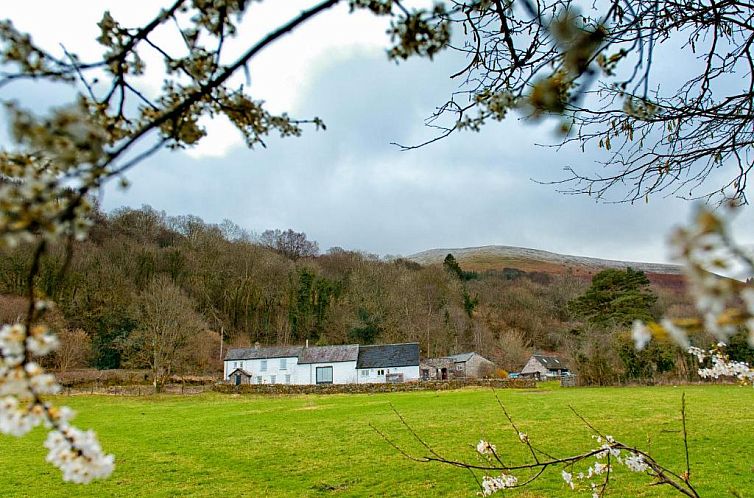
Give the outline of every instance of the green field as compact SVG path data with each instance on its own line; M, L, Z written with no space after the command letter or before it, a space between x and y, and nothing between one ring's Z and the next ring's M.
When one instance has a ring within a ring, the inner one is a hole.
M478 461L472 446L481 438L493 441L502 453L523 457L523 448L505 422L491 390L467 389L458 391L355 395L266 397L210 394L195 396L122 397L80 396L58 398L78 411L77 426L96 429L105 449L116 454L116 471L109 480L84 486L62 483L57 470L44 462L43 431L39 429L21 440L0 435L0 497L113 496L215 496L219 497L278 496L474 496L478 489L467 471L436 464L415 463L403 458L369 427L374 424L416 455L424 453L392 413L391 403L426 440L447 456ZM754 389L735 386L693 386L685 387L535 389L499 391L499 395L521 427L542 448L558 456L595 447L584 425L567 408L571 405L601 429L624 442L651 449L656 458L681 473L684 467L679 411L682 392L686 392L692 477L703 497L730 496L733 488L743 496L754 496ZM666 489L645 486L649 479L619 469L608 497L675 496ZM508 492L505 496L534 497L591 496L586 491L575 493L565 487L557 469L525 491Z

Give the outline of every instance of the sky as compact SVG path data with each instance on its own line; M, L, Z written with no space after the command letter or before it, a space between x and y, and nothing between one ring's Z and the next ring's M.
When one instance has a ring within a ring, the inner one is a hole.
M694 205L685 200L657 197L635 204L604 204L587 197L559 194L555 186L534 182L563 179L566 165L594 172L595 161L606 158L597 151L572 148L557 150L536 144L555 142L553 121L538 125L527 124L514 114L504 122L491 124L478 133L464 132L419 149L404 152L390 143L415 144L433 136L423 121L459 87L448 76L464 66L466 61L446 52L432 61L414 60L398 65L386 59L385 21L364 13L352 14L343 6L324 13L296 32L276 42L251 62L249 94L266 101L269 109L302 118L321 117L328 127L324 132L305 127L302 138L267 139L267 148L247 149L231 125L220 119L204 121L210 135L197 147L181 151L163 151L137 166L127 176L131 186L125 192L110 185L101 195L102 206L109 211L122 206L138 207L147 204L170 215L193 214L215 224L227 218L253 233L276 227L304 232L324 250L336 246L382 255L407 255L433 248L468 247L497 244L533 248L568 254L632 261L671 262L666 242L672 228L689 220ZM29 1L4 4L2 15L13 20L19 29L29 31L37 42L52 49L61 43L89 60L98 54L96 25L106 5L116 19L134 27L154 16L157 1L103 2L77 1ZM308 2L290 0L253 4L230 50L238 53L276 25L296 15ZM67 102L66 92L36 84L2 90L37 111ZM749 207L741 212L733 225L741 241L751 243L750 229L754 212ZM141 81L147 93L158 91L160 79Z

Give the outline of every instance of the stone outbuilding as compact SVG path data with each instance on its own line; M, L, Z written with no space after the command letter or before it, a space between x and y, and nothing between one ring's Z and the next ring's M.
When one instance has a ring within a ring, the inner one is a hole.
M495 371L495 364L474 351L439 358L429 358L421 362L420 369L420 375L423 380L444 380L455 379L478 378L488 377L493 375Z
M228 381L234 385L238 385L251 384L252 374L241 368L237 368L228 374Z
M529 377L538 379L555 378L559 378L565 376L570 375L570 371L567 361L558 356L553 355L533 354L519 374L523 377Z
M449 358L428 358L420 361L420 379L425 381L430 380L449 380L452 373L453 363Z

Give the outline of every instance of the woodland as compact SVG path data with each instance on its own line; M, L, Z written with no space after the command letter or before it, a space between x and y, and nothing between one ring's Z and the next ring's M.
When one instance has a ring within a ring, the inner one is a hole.
M629 330L633 320L685 315L691 308L683 292L651 284L641 271L607 270L591 278L573 273L554 274L506 268L477 272L464 270L451 254L442 264L424 266L404 258L385 258L335 247L320 253L317 243L294 231L269 230L254 236L228 220L217 226L194 216L171 216L146 206L139 209L123 208L107 214L96 209L89 239L79 242L69 259L65 245L52 246L41 262L38 285L56 304L49 321L60 331L62 347L47 361L58 370L87 367L99 369L149 368L161 381L174 374L220 374L222 348L252 345L374 343L420 342L422 356L433 357L474 350L496 362L499 375L519 370L533 352L557 353L568 359L584 384L610 384L695 378L693 358L669 339L655 338L645 351L636 351ZM32 257L28 247L21 245L0 257L0 286L3 321L16 321L25 313L23 294ZM750 360L743 334L731 342L731 356ZM713 339L699 336L695 341L704 346Z

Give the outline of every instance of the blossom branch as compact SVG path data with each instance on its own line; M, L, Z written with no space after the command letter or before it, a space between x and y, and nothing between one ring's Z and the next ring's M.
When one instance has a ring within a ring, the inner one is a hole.
M519 430L496 394L497 401L503 409L509 424L519 437L519 441L529 447L531 461L519 464L505 464L495 445L483 440L476 446L477 453L488 459L487 465L443 457L425 440L416 431L394 407L392 408L401 424L408 432L428 453L422 456L415 455L404 449L374 425L369 424L377 434L402 456L416 462L424 463L435 462L472 471L481 471L485 473L481 481L475 476L475 481L480 484L483 496L487 496L502 490L527 486L539 479L549 467L561 467L561 475L565 483L574 490L582 484L588 484L595 498L603 496L610 484L615 463L623 464L631 472L645 473L655 479L652 485L667 485L682 495L692 498L699 498L698 493L690 481L690 466L688 462L688 447L686 424L685 395L682 399L681 415L684 437L684 447L687 456L686 473L679 475L659 463L648 453L620 442L598 430L572 407L571 411L594 433L593 437L600 446L594 449L573 455L540 459L536 453L542 454L531 445L529 436ZM593 459L592 464L583 472L576 473L575 468L578 464L587 463ZM519 481L518 473L531 473L527 479ZM599 484L591 481L598 476L602 476ZM496 472L500 475L490 475Z

